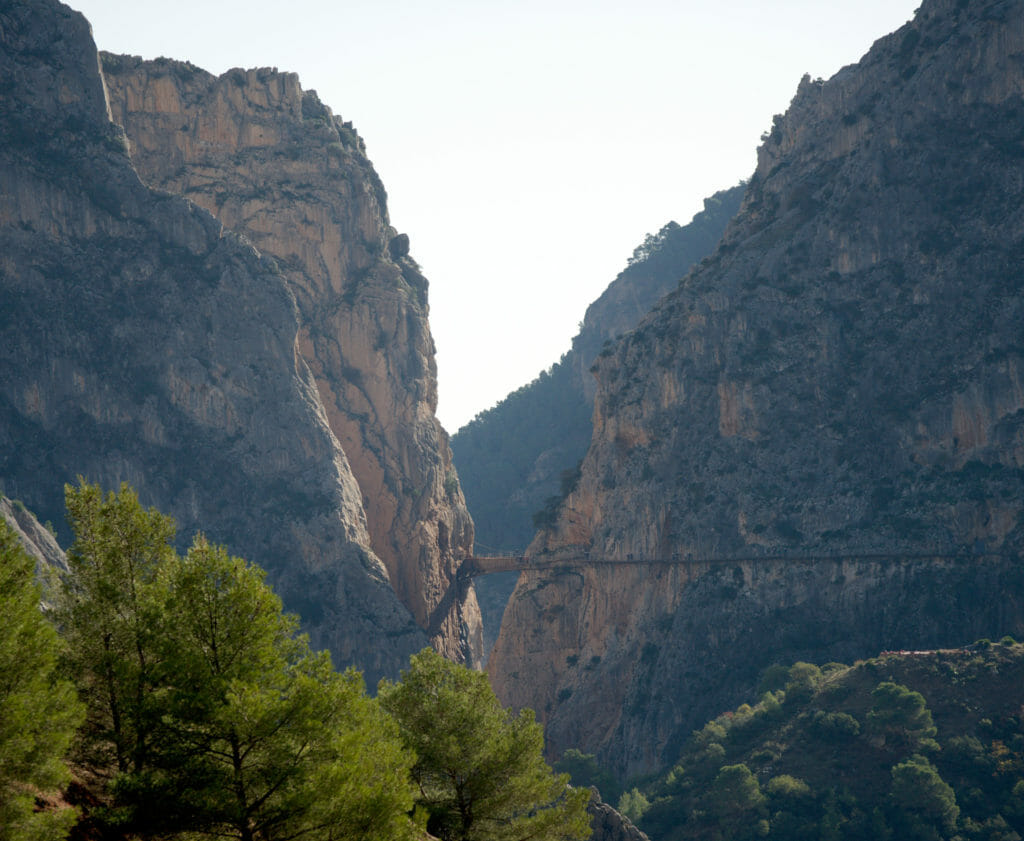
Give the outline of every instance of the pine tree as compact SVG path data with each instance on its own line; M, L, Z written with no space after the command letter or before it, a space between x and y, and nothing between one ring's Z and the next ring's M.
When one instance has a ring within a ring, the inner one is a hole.
M53 791L68 781L69 774L63 759L83 712L71 684L57 675L58 635L40 609L41 591L35 580L35 562L22 548L15 533L0 516L0 696L0 841L32 841L63 838L76 816L73 809L34 811L36 796Z
M589 837L590 829L586 808L590 791L570 788L567 774L555 775L543 760L543 733L529 709L514 715L502 708L484 675L448 661L429 648L413 656L399 683L381 681L378 696L384 708L397 720L405 743L417 756L412 775L419 788L418 802L428 813L427 831L445 841L502 841L506 839L581 839Z
M172 544L176 533L175 522L154 509L144 510L134 492L126 485L105 495L99 487L80 481L78 487L65 486L67 517L76 538L67 555L69 568L60 600L60 623L68 643L69 667L88 709L79 759L95 768L122 775L140 773L149 763L153 732L160 719L157 688L162 671L157 644L163 623L162 604L166 597L158 577L159 571L175 554Z
M145 511L129 487L105 496L98 487L83 484L67 490L68 517L76 534L62 603L72 668L84 688L89 711L81 759L105 784L108 807L93 817L140 837L163 837L176 833L258 841L288 841L295 838L400 840L413 837L410 755L402 748L396 726L365 693L359 672L336 673L326 652L312 653L293 616L283 614L280 600L265 583L262 570L197 536L184 558L173 549L174 522L153 509Z
M282 614L280 601L264 582L262 571L198 536L186 556L170 567L166 663L168 668L165 711L163 803L168 810L187 791L192 819L180 815L182 824L215 836L282 841L311 834L316 838L383 839L411 837L412 792L407 774L412 760L401 747L396 728L365 694L361 676L354 669L338 675L325 652L312 653L293 616Z

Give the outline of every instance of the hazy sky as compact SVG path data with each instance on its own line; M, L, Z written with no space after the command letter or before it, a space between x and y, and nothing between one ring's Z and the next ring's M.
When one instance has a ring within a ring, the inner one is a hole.
M752 174L760 135L787 106L803 73L827 78L910 18L919 0L624 0L492 2L488 0L247 0L73 0L70 5L89 17L99 49L189 61L216 74L237 67L270 66L298 72L303 89L315 89L336 114L354 122L388 191L391 224L411 237L412 253L430 280L431 326L438 352L441 420L450 433L536 375L566 352L588 305L613 280L642 238L671 220L686 224L710 194Z

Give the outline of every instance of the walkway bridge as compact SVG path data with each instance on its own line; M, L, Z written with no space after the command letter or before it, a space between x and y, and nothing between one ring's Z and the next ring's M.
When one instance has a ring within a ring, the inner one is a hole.
M587 552L532 556L512 554L502 555L474 555L464 559L457 576L463 580L501 572L543 570L557 571L609 566L717 565L744 563L769 564L812 564L824 562L849 562L882 563L912 560L961 561L981 561L1004 560L1010 556L1001 553L953 552L947 547L933 551L888 553L797 555L773 554L757 554L697 557L691 554L674 554L667 557L636 557L630 554L623 558L598 557Z

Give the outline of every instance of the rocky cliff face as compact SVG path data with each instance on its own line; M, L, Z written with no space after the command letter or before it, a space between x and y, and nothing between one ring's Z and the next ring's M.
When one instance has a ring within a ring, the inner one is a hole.
M505 702L535 708L546 726L547 745L554 756L569 747L582 747L623 778L670 764L691 732L752 693L764 668L773 663L851 661L885 650L928 649L1024 632L1024 570L1017 561L991 556L959 559L839 559L797 563L759 561L586 568L559 574L524 573L509 605L499 638L487 667Z
M466 492L472 503L479 544L491 551L521 552L534 534L534 514L551 510L574 480L577 465L585 453L592 434L594 382L590 369L604 344L631 330L658 300L675 287L692 266L712 252L726 225L738 208L745 188L740 185L705 199L704 208L684 227L672 221L637 248L629 264L591 305L569 352L546 372L467 424L453 438L452 445ZM516 577L512 574L502 574L476 580L485 622L486 650L492 646Z
M590 369L607 342L614 341L635 328L660 299L675 289L690 270L713 253L728 224L738 211L747 186L742 183L704 199L703 208L684 226L671 222L655 235L650 235L637 247L629 264L587 309L579 333L574 337L570 357L575 381L592 406L596 390L596 381Z
M218 78L186 63L103 55L103 68L114 120L125 127L135 167L150 185L187 197L232 230L245 235L264 255L273 255L299 306L299 353L312 372L328 424L344 450L359 487L372 549L384 563L399 597L442 654L473 663L479 656L480 619L472 587L453 600L451 592L459 562L472 552L473 528L452 463L447 436L435 417L437 389L434 347L427 320L427 282L409 254L409 239L389 226L384 189L353 126L334 116L313 91L302 91L297 75L269 70L231 71Z
M19 501L14 501L0 495L0 515L15 532L25 550L37 560L37 572L41 575L46 575L48 570L67 569L66 557L55 537L47 528L40 524L33 514Z
M301 292L283 273L278 263L226 228L205 210L177 196L144 186L131 162L124 133L110 118L107 95L88 25L80 15L51 0L18 0L0 12L0 73L7 82L0 100L0 280L6 304L0 313L0 469L8 495L21 498L44 519L63 522L62 484L79 474L110 487L127 480L146 502L174 515L185 540L196 528L265 567L288 608L299 613L316 646L330 646L338 663L357 663L370 679L396 672L411 652L426 644L429 635L395 594L389 569L376 553L360 487L322 397L309 347L313 330L297 300ZM418 356L429 338L406 347L411 367L430 365ZM429 394L419 408L428 412Z
M804 644L787 641L785 613L799 618L797 634L821 638L814 656L838 656L826 640L850 637L849 657L920 640L913 626L889 622L915 590L928 600L911 614L951 619L927 640L958 645L984 626L988 636L1021 625L1016 609L1019 580L1012 577L1024 538L1024 355L1022 265L1024 258L1024 8L1011 2L931 0L904 29L878 41L864 59L825 82L803 79L790 108L766 138L742 207L716 250L628 336L598 359L594 435L578 485L530 551L610 559L735 558L771 555L825 558L817 565L735 565L736 582L715 565L601 568L569 576L523 576L489 666L502 699L543 711L556 746L598 750L621 771L648 769L664 759L674 738L737 701L729 687L775 659L798 660ZM994 553L992 572L947 573L942 563L903 562L892 575L861 566L831 573L842 556L939 554ZM862 581L874 607L860 616L855 581ZM954 610L965 591L979 612Z
M482 543L502 551L521 551L533 536L532 516L550 496L560 492L560 473L575 466L585 453L592 434L594 379L590 370L604 344L633 329L654 304L675 287L692 266L711 253L738 207L745 188L741 184L704 200L704 209L683 227L672 221L637 249L631 262L590 306L569 351L549 370L470 422L452 438L465 489L472 502L478 534Z

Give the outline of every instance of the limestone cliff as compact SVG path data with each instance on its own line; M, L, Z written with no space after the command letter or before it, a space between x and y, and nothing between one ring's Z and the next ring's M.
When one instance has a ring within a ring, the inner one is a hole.
M607 567L554 576L533 573L520 580L489 667L502 700L542 710L555 746L597 750L621 771L639 771L663 762L688 729L737 702L736 688L775 658L862 656L907 642L960 644L979 631L995 636L1021 627L1019 557L1024 539L1024 293L1020 268L1024 261L1024 6L999 0L928 0L910 24L876 43L864 59L825 82L805 79L763 145L741 209L714 255L694 270L635 330L599 358L593 437L578 484L530 552L600 559L819 558L819 563ZM993 557L981 568L910 558L959 554ZM903 557L876 569L868 555Z
M0 12L0 230L0 338L0 470L6 494L20 498L42 518L63 523L62 484L81 474L110 488L125 480L135 486L144 502L174 515L185 540L197 529L266 568L286 607L299 613L316 646L329 646L339 664L357 663L371 680L393 673L429 638L394 592L388 570L375 551L358 482L335 432L308 357L310 327L280 266L193 202L143 185L131 162L123 130L111 121L98 57L85 18L53 0L16 0ZM423 344L412 344L407 353L416 358Z
M752 693L764 668L773 663L852 661L888 649L925 649L1024 632L1024 566L1000 557L965 557L959 560L838 559L794 564L762 561L587 568L556 574L524 573L511 602L487 667L497 691L508 704L533 707L545 722L547 743L553 756L572 746L596 753L603 764L624 778L672 763L691 731Z
M548 497L560 493L560 474L575 467L586 451L592 434L594 382L590 369L605 343L631 330L660 298L676 287L690 268L713 251L727 224L737 210L745 188L741 184L704 199L704 208L685 226L670 221L657 235L649 235L626 267L590 305L570 350L549 369L459 430L451 441L464 487L472 505L477 534L483 544L502 551L521 551L533 536L532 515L542 509Z
M302 91L297 75L268 69L229 72L218 78L189 64L162 59L153 61L103 54L103 67L114 120L125 128L136 168L150 185L183 195L247 238L264 254L273 256L296 299L300 317L299 352L313 374L330 428L342 446L359 486L372 548L385 564L395 591L438 649L451 658L475 663L480 655L480 619L472 587L453 599L452 589L460 560L472 552L473 528L452 463L447 436L436 419L437 389L434 347L427 320L427 282L409 254L409 239L389 226L385 192L352 125L333 115L313 91Z
M593 303L588 306L578 334L573 338L571 355L574 378L592 405L597 387L590 369L607 342L614 341L634 328L660 299L677 288L681 279L695 266L714 251L728 224L739 209L746 187L743 182L704 199L702 209L684 226L671 221L656 234L649 234L636 249L627 266Z

